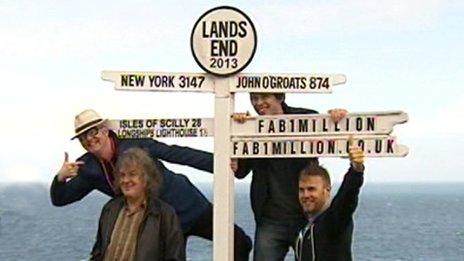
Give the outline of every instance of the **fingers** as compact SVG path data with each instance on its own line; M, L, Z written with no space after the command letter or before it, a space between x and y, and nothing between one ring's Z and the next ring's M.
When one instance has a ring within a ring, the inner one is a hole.
M83 161L77 161L73 163L77 165L79 165L77 166L84 165L85 162Z
M249 118L250 114L248 111L245 113L233 113L232 116L233 120L239 123L243 123Z
M330 115L331 120L335 123L337 123L342 119L348 114L348 111L344 109L339 108L335 108L335 109L328 110L328 112Z
M356 171L359 172L363 172L364 170L364 153L362 149L357 146L350 146L349 149L349 156L352 168Z
M351 165L355 170L359 172L363 172L364 168L364 152L361 148L354 144L354 140L352 135L350 135L348 139L349 149L349 157L351 164Z
M236 159L231 159L230 164L230 166L233 172L236 172L238 169L238 160Z
M363 164L364 162L364 153L361 148L357 147L358 146L354 146L349 148L349 153L350 161L353 163L359 164Z
M353 135L349 135L348 140L348 146L350 147L354 146L354 144Z
M69 178L72 178L78 175L79 168L84 164L84 161L69 162L69 155L66 151L63 164L58 174L58 178L60 181L64 181Z

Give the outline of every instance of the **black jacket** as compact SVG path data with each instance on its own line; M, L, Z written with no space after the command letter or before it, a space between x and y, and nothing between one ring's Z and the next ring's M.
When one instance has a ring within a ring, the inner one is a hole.
M185 175L175 173L166 168L160 160L185 165L213 173L213 155L210 153L186 147L174 145L168 145L152 139L117 139L112 131L112 137L116 140L118 155L130 148L141 148L147 150L152 158L156 160L161 173L163 177L163 181L159 194L159 198L173 207L179 217L183 230L186 232L190 230L198 220L200 216L211 204L206 198L190 181ZM96 157L90 153L86 153L77 160L85 162L79 169L77 176L67 182L59 182L55 176L50 189L50 194L53 205L58 206L63 206L79 200L83 198L93 190L97 190L109 196L114 197L117 195L110 185L107 177L105 177L102 165Z
M286 177L282 179L282 183L277 186L281 189L282 196L288 198L287 202L281 202L287 209L278 209L272 206L268 209L275 209L277 217L266 217L275 220L285 220L289 218L296 219L300 219L304 221L304 215L298 200L298 176L301 170L308 164L310 160L318 160L314 158L274 158L270 159L240 159L238 162L238 169L235 173L236 178L245 178L251 170L253 172L250 195L252 208L257 225L265 216L265 208L271 196L269 181L271 175L280 175ZM284 102L282 107L285 114L314 114L318 113L317 111L301 108L288 107Z
M299 250L298 243L295 249L300 253L297 260L302 261L313 261L317 260L328 261L333 261L352 260L351 244L352 240L353 224L352 217L358 203L358 197L363 181L363 172L357 172L350 168L344 177L343 183L341 185L329 208L315 218L313 223L307 225L306 233L304 233L303 238L302 251Z
M148 200L147 208L140 226L136 249L135 260L152 261L171 260L176 261L181 260L185 260L185 250L183 234L177 217L172 207L158 199ZM118 197L111 200L103 207L100 218L96 241L91 254L91 260L103 260L106 250L109 245L111 237L118 215L124 204L124 197Z

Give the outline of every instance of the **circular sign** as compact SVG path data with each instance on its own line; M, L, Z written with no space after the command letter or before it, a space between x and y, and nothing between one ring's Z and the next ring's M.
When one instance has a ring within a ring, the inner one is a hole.
M205 71L218 76L228 76L239 72L245 68L251 61L255 53L257 42L257 37L255 27L247 15L238 9L230 6L220 6L212 9L203 14L194 25L191 35L191 49L194 57L199 66Z

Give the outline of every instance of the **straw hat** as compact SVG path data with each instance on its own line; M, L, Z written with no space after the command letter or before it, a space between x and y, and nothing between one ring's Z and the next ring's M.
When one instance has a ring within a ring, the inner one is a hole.
M88 130L105 122L106 122L106 119L104 119L95 111L91 109L87 109L76 115L74 123L75 129L75 134L71 139L71 140L86 132Z

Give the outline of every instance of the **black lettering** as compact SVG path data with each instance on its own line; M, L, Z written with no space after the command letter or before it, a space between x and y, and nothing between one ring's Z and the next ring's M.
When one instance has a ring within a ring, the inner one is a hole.
M215 21L212 21L211 23L210 34L210 38L215 37L221 37L218 34L218 30L217 25Z
M262 132L262 128L265 126L263 124L264 120L258 120L258 133L261 133Z
M281 142L273 142L272 145L272 154L274 155L278 154L277 155L282 153L282 146Z
M375 153L380 153L382 150L382 140L376 139L375 142Z
M290 121L290 130L291 132L295 132L295 120L294 119L290 119L289 123Z
M202 37L204 38L208 38L211 37L207 34L206 33L206 23L204 20L202 23Z
M328 153L331 154L335 154L335 141L333 140L328 140Z
M285 124L286 123L285 120L279 120L279 132L284 132L286 131Z
M317 141L316 148L316 152L319 154L323 154L324 150L324 145L323 141Z
M296 153L295 146L295 142L291 141L290 144L290 153L291 155L295 155Z
M394 141L393 139L389 139L387 142L387 153L394 153L393 146Z
M327 132L328 130L327 123L327 119L323 119L322 122L323 120L322 124L323 122L322 131Z
M249 154L248 147L248 146L246 142L243 142L242 155L247 155Z
M373 117L368 117L367 120L367 131L374 131L375 127L375 118Z
M229 46L228 51L229 51L227 56L236 56L238 51L238 45L236 40L230 40L229 42Z
M259 153L259 143L257 142L253 142L253 155L258 155Z
M305 144L302 140L300 143L300 153L302 154L306 154L305 145Z
M128 79L129 79L128 75L121 75L121 86L128 86Z
M220 40L214 39L212 40L211 41L211 56L216 57L216 56L220 56L219 52L218 52Z
M175 87L174 84L174 77L176 76L166 76L168 77L167 81L167 83L168 81L167 86L171 87Z
M217 37L227 37L228 33L228 22L225 22L219 21L219 28L218 32L219 30L219 36Z
M233 146L234 148L234 155L237 155L238 146L238 142L234 142Z
M143 75L133 75L135 79L136 85L137 86L143 86L144 80L145 80L145 76Z
M247 27L247 22L245 21L240 21L238 27L239 25L240 31L239 33L238 31L238 36L242 38L244 38L247 34L246 25Z
M362 119L361 117L357 117L356 120L356 130L358 131L362 131L363 123L362 124Z
M269 123L268 133L275 133L274 121L271 120Z

